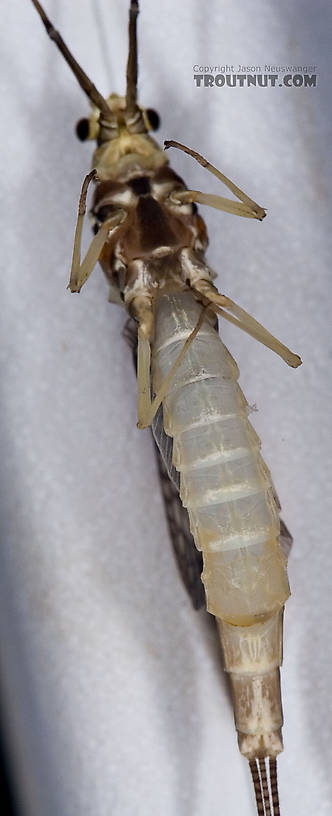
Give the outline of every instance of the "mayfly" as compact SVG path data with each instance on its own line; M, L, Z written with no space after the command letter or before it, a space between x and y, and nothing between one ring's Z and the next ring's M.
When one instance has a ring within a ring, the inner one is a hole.
M238 383L238 367L217 333L218 314L274 351L293 368L302 361L224 293L219 293L205 259L207 233L196 204L208 205L225 212L262 221L266 211L197 152L175 141L165 142L165 148L175 147L187 153L230 189L233 199L189 189L170 167L165 153L148 134L158 123L158 114L137 104L137 0L131 0L129 12L129 47L125 96L102 96L72 55L37 0L32 0L49 34L64 57L93 106L89 117L78 122L77 135L82 140L91 139L97 142L90 171L84 179L80 197L69 286L71 292L79 292L99 260L110 285L110 300L125 308L131 318L126 330L137 364L138 392L138 428L146 428L151 425L160 455L160 468L170 528L184 580L197 608L202 602L201 566L207 609L217 620L226 669L230 677L240 752L249 760L259 816L279 815L276 758L282 749L282 713L279 672L282 659L282 612L289 593L286 566L291 537L279 516L279 506L269 472L261 456L259 439L248 420L248 405ZM92 210L94 236L82 262L81 241L89 184L95 186ZM193 539L198 552L193 556Z

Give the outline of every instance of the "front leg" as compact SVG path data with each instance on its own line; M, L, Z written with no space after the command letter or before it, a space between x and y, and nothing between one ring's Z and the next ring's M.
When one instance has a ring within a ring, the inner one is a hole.
M227 177L197 152L178 142L173 140L168 140L164 142L164 150L174 147L186 153L191 156L202 166L210 172L222 182L239 200L239 202L216 195L203 193L197 190L175 191L171 196L174 201L187 202L195 202L207 205L232 214L244 217L256 219L262 221L266 214L265 209L259 205L245 193Z
M97 172L95 169L85 176L82 186L79 202L77 221L75 232L73 252L70 279L68 287L73 294L79 292L93 270L101 254L105 242L113 237L126 215L126 214L121 208L101 225L97 233L92 240L84 259L81 264L81 245L83 224L86 211L86 202L88 190L91 181L97 179Z

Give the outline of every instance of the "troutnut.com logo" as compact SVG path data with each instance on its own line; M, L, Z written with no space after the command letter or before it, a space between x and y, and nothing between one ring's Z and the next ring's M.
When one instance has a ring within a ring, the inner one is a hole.
M197 63L193 67L195 87L252 87L316 87L317 83L317 65L311 65L271 65L266 62L264 66L256 65L246 65L239 63L237 69L234 64L216 65L201 65Z

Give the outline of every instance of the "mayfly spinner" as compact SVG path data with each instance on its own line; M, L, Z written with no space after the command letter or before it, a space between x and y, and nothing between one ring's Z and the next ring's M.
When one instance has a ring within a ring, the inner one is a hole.
M160 466L165 497L170 499L167 510L169 523L184 580L196 606L201 604L202 584L197 581L202 563L207 610L217 618L226 668L231 682L240 751L249 760L259 816L279 815L276 758L282 748L282 713L279 673L282 657L282 611L289 594L286 566L291 537L279 517L279 505L268 470L260 454L260 442L248 420L247 402L237 383L238 369L216 329L217 314L236 325L281 356L293 368L302 361L226 295L220 294L213 282L213 276L204 259L207 237L204 223L197 211L196 203L209 205L225 212L262 221L266 212L198 153L172 140L164 144L185 151L229 188L237 200L187 189L183 181L170 169L165 153L147 133L158 126L158 115L137 103L137 56L136 27L139 2L131 0L129 15L129 49L125 97L114 94L104 98L79 66L37 0L32 0L49 34L65 58L93 106L91 115L77 124L78 138L97 140L91 170L82 184L69 287L72 292L79 292L99 260L110 284L110 300L125 307L131 318L126 331L137 359L139 428L151 426L161 455ZM95 186L92 210L95 234L85 257L81 262L81 238L89 183ZM182 503L176 525L171 509L173 501L179 502L175 489L179 491ZM182 524L180 548L175 542ZM199 552L193 556L192 537Z

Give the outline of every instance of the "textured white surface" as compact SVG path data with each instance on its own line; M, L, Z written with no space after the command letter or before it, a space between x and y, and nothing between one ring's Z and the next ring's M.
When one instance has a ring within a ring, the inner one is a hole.
M2 596L1 609L3 680L18 780L27 816L176 816L253 815L254 805L247 765L238 753L231 708L211 619L192 611L171 554L149 433L136 431L135 378L128 349L120 335L125 316L107 302L107 288L98 269L78 298L66 292L79 188L90 161L91 145L80 145L73 135L73 124L88 111L85 98L45 33L29 0L17 0L3 8L2 123L2 294L0 351L2 372L1 423ZM219 274L220 286L303 358L303 367L295 372L248 337L226 325L224 336L241 369L240 383L248 399L260 409L254 417L295 544L288 564L293 594L286 608L283 683L285 751L278 765L283 816L326 816L332 811L331 762L331 603L330 493L332 480L330 438L331 290L328 283L330 241L331 131L329 36L331 13L324 2L259 0L209 3L142 0L139 34L141 100L162 113L159 138L175 138L200 150L269 211L263 224L204 210L212 243L207 258ZM48 12L101 92L123 91L127 36L127 2L47 0ZM317 89L198 89L193 86L192 66L195 62L316 63L320 69ZM172 164L191 186L224 194L216 182L190 159L173 151Z

